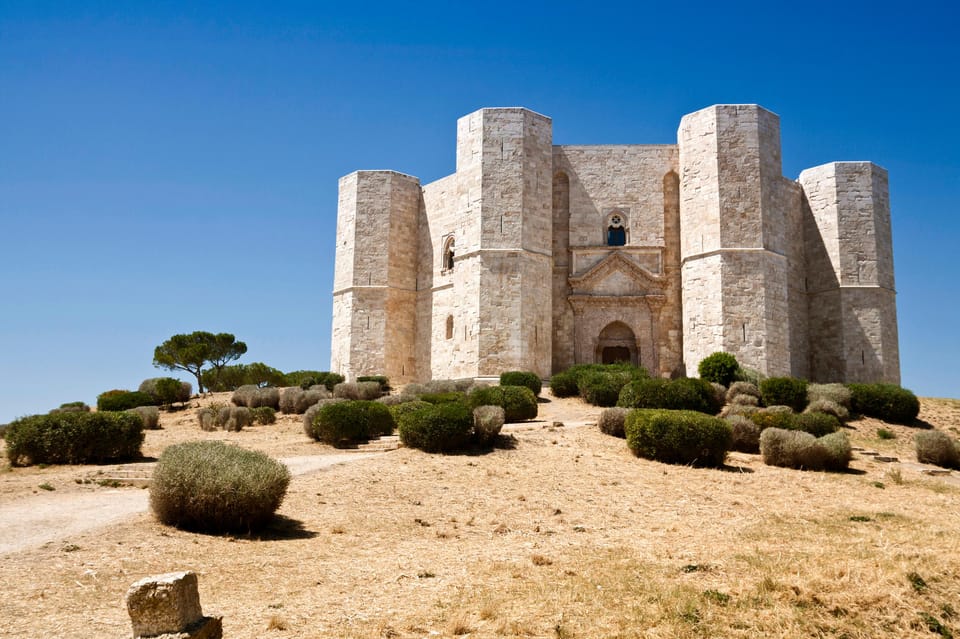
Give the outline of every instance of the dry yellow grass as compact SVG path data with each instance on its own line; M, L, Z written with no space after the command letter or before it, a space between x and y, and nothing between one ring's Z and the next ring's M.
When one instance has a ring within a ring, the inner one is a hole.
M406 449L296 478L280 511L282 519L260 539L206 536L166 528L145 514L81 536L4 557L0 565L2 637L124 637L130 628L122 598L129 584L146 575L182 569L198 571L204 611L224 614L225 637L755 637L760 636L931 637L935 621L956 633L960 628L960 488L953 478L927 477L904 465L898 482L891 477L897 467L857 456L847 474L811 473L764 466L757 455L731 454L726 471L669 466L632 457L622 441L585 427L518 430L514 447L482 455L437 456ZM295 419L238 433L201 433L194 422L170 423L147 442L148 453L156 456L165 441L218 436L280 456L331 452L303 436ZM853 423L853 444L913 460L912 429L864 419ZM69 478L91 469L72 467L0 471L0 500L30 499L33 488L44 480L65 491ZM960 404L926 399L921 417L947 431L960 425ZM599 412L570 400L546 405L547 419L581 419ZM895 432L895 440L878 439L878 426Z

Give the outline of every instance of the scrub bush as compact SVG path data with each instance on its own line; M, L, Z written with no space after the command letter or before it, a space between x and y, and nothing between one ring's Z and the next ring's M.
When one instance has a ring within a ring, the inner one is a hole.
M467 397L465 393L457 391L450 391L452 392L434 393L425 393L419 396L419 401L435 404L454 402L466 403Z
M702 359L698 366L698 373L700 378L710 382L714 382L727 387L735 380L739 365L736 359L733 355L722 352L716 352Z
M823 400L831 401L845 408L849 409L852 396L851 390L843 384L837 383L829 383L827 384L809 384L807 390L808 402L812 403Z
M809 403L804 413L820 413L834 416L842 423L849 419L849 411L842 405L827 399L816 399Z
M216 425L224 430L232 432L239 432L244 426L253 426L253 414L250 408L238 406L226 406L216 412Z
M134 413L140 416L143 422L144 429L151 430L159 429L159 409L155 406L142 406L127 410L126 412Z
M931 464L941 467L960 470L960 445L945 433L941 431L932 430L918 433L915 438L917 462Z
M821 437L838 431L841 427L841 423L835 416L824 413L816 412L806 413L795 416L795 424L797 429L811 434L817 437Z
M739 415L734 415L725 419L730 424L732 433L731 450L746 453L755 454L759 452L759 444L761 432L759 426L747 417Z
M772 377L764 380L759 385L762 403L766 406L782 405L788 406L796 412L802 412L807 404L807 381L791 377Z
M768 465L809 470L842 470L847 468L852 454L848 438L844 432L837 432L818 438L806 432L786 430L775 428L768 428L760 434L760 448L764 463Z
M387 376L377 375L373 376L360 376L357 378L357 382L375 382L380 386L381 394L388 393L392 390Z
M156 401L149 394L137 391L117 390L110 390L99 395L97 399L97 411L123 411L140 406L156 405Z
M493 387L475 389L468 397L468 405L472 408L485 405L493 405L502 407L505 412L505 418L507 422L523 421L535 418L538 413L538 406L536 398L530 389L522 386L491 386Z
M4 431L7 456L12 466L36 464L87 464L134 459L140 457L140 450L144 437L143 420L140 416L125 412L105 412L70 412L23 417L10 423Z
M491 445L500 433L505 421L505 413L502 407L498 406L478 406L473 411L474 441L481 446Z
M394 418L395 423L399 425L400 419L402 415L433 406L435 404L420 400L413 400L411 401L402 403L398 405L389 407L390 412Z
M290 472L283 464L260 452L251 451L217 441L202 441L178 444L166 448L159 458L150 486L150 502L152 510L161 523L189 530L214 533L250 532L262 527L270 521L281 504L290 481Z
M276 423L276 412L274 408L270 406L259 406L251 410L254 422L261 425L268 425Z
M149 378L143 381L138 388L138 392L145 393L153 398L155 404L159 405L168 406L174 403L183 403L188 402L192 394L192 385L187 382L183 382L177 379L169 377L159 377L157 378Z
M84 402L78 401L76 402L72 402L61 404L61 406L49 411L50 414L54 414L66 412L89 412L92 408Z
M667 463L714 467L722 466L732 442L732 428L724 420L694 411L684 411L644 409L630 411L625 423L625 432L628 446L635 455Z
M752 397L759 401L761 394L759 388L755 385L749 382L739 381L735 381L729 387L725 398L727 403L735 403L735 398L743 396Z
M501 373L499 382L501 386L524 386L528 388L533 392L535 396L539 395L542 389L542 381L539 376L535 373L527 371L508 371Z
M250 384L241 386L235 390L231 399L232 403L238 406L244 406L250 408L269 407L275 410L280 407L280 390L274 387L260 387Z
M918 399L912 392L894 384L878 383L874 384L848 384L852 395L850 408L852 412L894 423L909 425L916 419L920 408Z
M321 389L316 389L304 390L298 387L290 387L282 390L280 397L279 407L281 412L285 414L303 414L311 406L315 404L322 399L330 398L330 394L325 388Z
M716 394L710 384L701 379L689 378L670 380L659 378L648 378L632 382L623 387L617 402L619 407L679 410L691 410L713 415L719 411Z
M598 422L598 427L601 432L616 437L625 438L625 433L624 428L626 417L630 409L619 407L608 408L601 412Z
M750 415L750 419L759 427L761 431L771 428L776 428L786 430L797 430L796 414L788 406L772 406L758 410Z
M578 380L577 376L569 372L561 372L554 375L550 378L549 384L552 394L556 397L560 398L576 396L579 394Z
M344 399L331 397L331 398L322 399L309 407L307 409L302 416L302 421L304 432L307 436L311 436L313 420L321 408L327 404L344 402L349 401Z
M422 450L426 452L446 452L462 449L471 441L473 428L473 411L463 404L453 403L443 403L408 412L400 416L398 429L400 440L405 446ZM529 389L524 388L525 392L530 393Z

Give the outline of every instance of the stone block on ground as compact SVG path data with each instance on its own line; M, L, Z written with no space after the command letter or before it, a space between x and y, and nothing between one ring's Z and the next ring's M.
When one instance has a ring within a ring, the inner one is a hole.
M132 621L134 637L155 637L168 636L213 639L222 635L220 618L204 618L199 599L197 575L190 571L182 571L144 578L134 583L127 592L126 603Z

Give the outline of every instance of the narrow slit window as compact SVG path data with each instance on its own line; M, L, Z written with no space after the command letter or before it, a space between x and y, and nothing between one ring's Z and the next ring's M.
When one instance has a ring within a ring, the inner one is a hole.
M452 315L449 315L446 320L446 339L452 339L453 337L454 325L454 321Z

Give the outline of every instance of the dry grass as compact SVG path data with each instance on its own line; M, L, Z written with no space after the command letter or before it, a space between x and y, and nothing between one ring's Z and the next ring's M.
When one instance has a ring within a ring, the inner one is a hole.
M900 484L887 475L897 467L856 456L850 473L813 473L764 466L758 456L732 452L726 470L694 469L635 459L621 441L587 427L547 429L538 425L514 432L515 446L482 455L430 455L407 449L295 478L279 513L284 517L260 539L198 535L164 527L145 514L84 535L4 557L0 565L2 637L127 636L130 625L121 601L129 584L146 575L184 569L198 571L204 612L224 614L225 637L453 637L751 637L762 636L931 637L927 614L957 634L960 622L952 611L960 597L960 488L950 478L926 477L904 465ZM201 432L187 411L188 429L165 422L164 430L147 433L148 454L157 454L167 439L225 439L281 456L331 452L306 438L295 415L281 417L276 425L235 432ZM854 444L912 459L912 429L861 419L848 431ZM43 480L54 484L89 467L0 471L0 503L27 498ZM922 418L947 431L960 425L960 405L925 401ZM563 421L599 413L570 399L540 405L543 419ZM882 426L896 432L897 440L878 440L875 429Z

